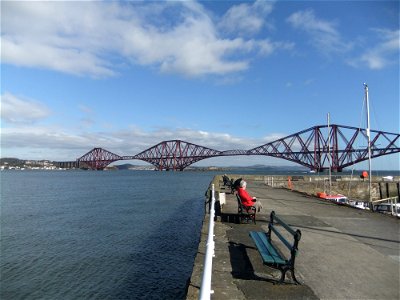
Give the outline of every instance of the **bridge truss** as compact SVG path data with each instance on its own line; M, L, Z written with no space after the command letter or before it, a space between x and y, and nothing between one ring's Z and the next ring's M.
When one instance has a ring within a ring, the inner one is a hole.
M100 148L95 148L85 154L81 157L77 159L78 165L81 167L87 167L94 170L102 170L111 163L123 159L122 157L118 155L104 149Z
M334 171L341 171L346 167L350 166L368 159L368 141L367 130L353 127L336 125L323 125L313 127L255 148L248 150L248 155L262 155L285 159L300 164L313 170L318 171L331 168ZM371 130L371 158L375 158L384 155L400 152L399 144L400 138L400 134Z
M216 150L179 140L171 140L169 141L164 141L132 157L133 158L142 160L153 164L157 170L179 170L181 171L188 166L194 163L204 159L217 156L221 156L221 151Z
M249 150L231 150L221 151L178 140L164 141L134 156L121 156L100 148L95 148L76 160L81 167L83 163L91 169L104 169L108 164L120 160L140 159L154 165L156 170L182 170L194 163L207 158L222 156L253 155L269 156L288 160L304 166L312 170L319 171L330 168L334 171L341 171L345 168L368 159L368 141L367 130L353 127L337 125L324 125L313 127ZM400 152L400 134L380 131L370 130L371 141L370 145L372 158Z

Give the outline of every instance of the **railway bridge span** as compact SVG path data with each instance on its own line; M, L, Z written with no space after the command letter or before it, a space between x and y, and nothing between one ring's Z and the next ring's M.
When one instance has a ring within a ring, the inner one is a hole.
M268 156L283 159L299 164L315 171L322 171L329 168L333 171L340 172L346 167L368 160L368 133L366 129L340 125L318 125L254 148L246 150L228 150L222 151L180 140L173 140L163 141L135 155L129 156L122 156L101 148L94 148L76 160L76 164L80 166L84 165L91 169L101 170L113 162L121 160L140 160L153 164L156 170L182 170L196 162L212 157L249 155ZM370 139L371 159L400 152L400 134L374 130L370 130Z

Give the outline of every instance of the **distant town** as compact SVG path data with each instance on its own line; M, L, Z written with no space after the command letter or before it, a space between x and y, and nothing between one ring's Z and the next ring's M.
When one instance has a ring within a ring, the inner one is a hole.
M59 169L55 164L55 163L48 160L23 160L16 158L1 158L0 161L0 170L38 170L40 169L45 170L54 170Z
M56 161L46 160L27 160L15 158L0 158L0 170L64 170L77 169L75 168L64 168L60 167ZM251 170L257 170L262 169L267 170L290 171L308 171L307 169L301 166L277 166L255 165L242 167L234 166L220 167L222 166L190 166L185 168L185 171L215 171L228 172L232 170L242 169ZM155 167L152 165L135 165L128 163L124 164L116 165L111 165L103 169L107 171L116 170L155 170Z
M0 170L66 170L69 168L62 168L57 165L57 162L48 160L26 160L15 158L0 158ZM141 165L124 164L120 165L112 165L105 168L104 170L154 170L154 166L150 165ZM227 171L232 168L218 167L210 166L212 167L187 167L186 170L211 171ZM75 169L74 167L70 169Z

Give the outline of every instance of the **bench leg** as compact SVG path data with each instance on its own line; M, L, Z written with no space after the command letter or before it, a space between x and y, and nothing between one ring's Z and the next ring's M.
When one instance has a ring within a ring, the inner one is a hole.
M282 267L284 268L280 268L281 273L281 277L278 284L283 284L285 282L286 272L290 271L292 273L292 277L295 283L295 285L300 285L300 283L297 279L295 275L294 268L288 267Z
M295 275L294 269L291 270L291 271L293 279L296 285L300 285L300 283L297 279Z
M243 215L239 215L239 223L242 224L243 223L245 218L244 217Z
M280 268L281 273L281 277L278 283L279 284L283 284L285 280L286 272L289 270L286 268Z
M240 224L248 223L248 217L244 216L246 215L240 214L239 215L239 220Z
M247 224L251 223L249 222L252 221L252 219L250 215L246 215L243 217Z
M255 215L248 215L244 218L246 218L248 224L250 221L254 224L256 224L256 222Z
M240 223L242 223L246 222L247 224L251 222L250 221L254 223L255 224L256 224L255 217L254 215L240 214L239 212L238 216L239 214L239 219Z
M256 223L255 215L251 215L251 220L252 220L255 225Z

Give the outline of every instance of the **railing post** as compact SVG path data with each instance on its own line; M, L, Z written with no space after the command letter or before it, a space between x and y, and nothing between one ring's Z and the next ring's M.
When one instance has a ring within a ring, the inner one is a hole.
M206 251L205 255L203 273L200 291L199 299L202 300L210 299L210 295L214 292L211 289L212 264L212 259L214 255L214 227L215 205L215 191L214 184L212 184L212 192L211 205L209 211L210 218L209 223L208 235L206 247Z

